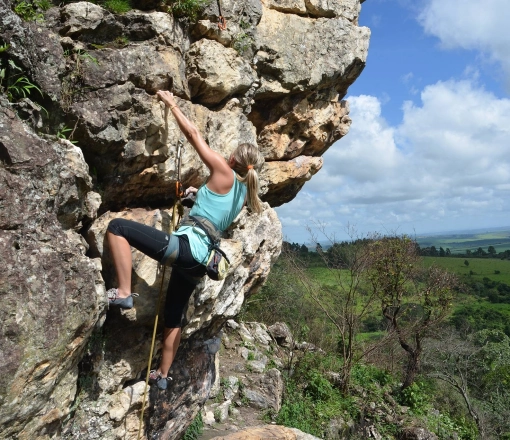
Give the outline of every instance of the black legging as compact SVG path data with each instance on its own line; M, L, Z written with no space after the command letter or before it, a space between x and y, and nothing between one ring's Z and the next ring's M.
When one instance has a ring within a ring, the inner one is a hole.
M187 235L171 235L155 228L125 219L118 218L111 221L108 226L108 231L127 240L129 244L151 258L161 263L170 242L178 249L176 259L167 260L164 264L172 264L173 267L167 291L165 306L165 327L170 328L182 327L182 318L183 312L195 287L206 272L205 266L197 262L192 255Z

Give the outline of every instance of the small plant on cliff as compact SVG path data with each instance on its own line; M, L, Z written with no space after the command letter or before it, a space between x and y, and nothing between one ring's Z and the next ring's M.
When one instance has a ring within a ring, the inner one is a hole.
M209 4L211 0L165 0L165 5L167 6L168 12L172 14L177 17L188 17L193 21L197 19L198 15L203 8Z
M22 0L20 1L16 1L13 8L14 12L21 18L26 21L42 21L44 18L43 12L47 10L51 7L51 3L47 0Z
M62 81L61 104L63 110L67 112L75 101L76 102L85 89L83 85L83 64L86 62L90 62L95 64L99 64L97 59L85 51L80 49L81 50L66 50L64 53L64 57L68 60L67 65L67 72Z
M245 53L251 46L254 40L252 35L248 34L248 29L250 28L250 24L242 19L239 23L240 31L233 36L231 46L241 55Z
M199 438L203 431L203 426L204 426L202 418L201 412L199 412L191 424L187 429L185 433L184 432L183 440L196 440Z
M120 36L116 38L115 38L114 42L117 47L122 48L128 45L129 43L129 39L125 36Z
M77 144L77 141L72 140L72 135L73 137L74 130L70 128L65 125L62 125L58 130L56 135L58 139L63 139L68 140L73 144Z
M117 14L123 14L131 10L132 9L131 2L128 0L106 0L103 4L104 7L111 12Z
M0 58L0 92L6 94L9 101L13 102L19 99L28 97L33 90L37 90L43 97L42 91L34 84L30 81L21 68L17 66L13 60L5 58ZM0 53L5 53L10 46L6 44L3 44L0 48Z

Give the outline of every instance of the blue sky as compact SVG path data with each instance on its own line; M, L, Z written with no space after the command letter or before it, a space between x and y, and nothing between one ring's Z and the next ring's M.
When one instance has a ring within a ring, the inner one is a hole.
M366 0L361 7L360 26L368 26L372 32L366 68L347 94L353 122L349 134L333 145L324 156L324 167L304 187L293 201L277 209L287 241L310 242L310 230L321 241L346 239L376 232L421 234L448 231L510 226L510 14L510 0Z

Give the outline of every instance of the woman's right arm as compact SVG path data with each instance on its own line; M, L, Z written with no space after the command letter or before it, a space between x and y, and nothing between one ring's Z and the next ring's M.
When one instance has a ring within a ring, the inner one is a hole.
M176 103L172 93L168 91L158 91L157 94L159 97L171 111L180 129L189 142L197 152L201 159L211 172L211 178L215 173L224 174L231 176L232 172L225 160L220 154L211 149L202 137L199 131L196 127L180 110Z

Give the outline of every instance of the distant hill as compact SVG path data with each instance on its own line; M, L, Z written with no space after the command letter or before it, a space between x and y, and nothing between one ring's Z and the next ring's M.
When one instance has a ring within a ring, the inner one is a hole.
M452 253L465 253L468 249L473 251L481 247L486 251L489 246L494 246L498 253L510 249L510 226L474 229L468 230L448 231L437 233L425 233L414 236L420 247L427 247L434 246L438 249L442 246L444 249L449 248ZM315 244L305 243L310 251L315 251L316 247ZM330 241L326 243L321 243L322 249L327 250L331 245Z
M449 233L434 235L425 235L417 236L416 239L420 247L427 247L434 246L438 249L443 246L444 249L449 248L452 253L463 253L468 249L474 251L480 247L486 251L489 246L494 246L498 253L510 249L510 227L504 228L495 228L491 230L477 231L465 231L458 233Z

